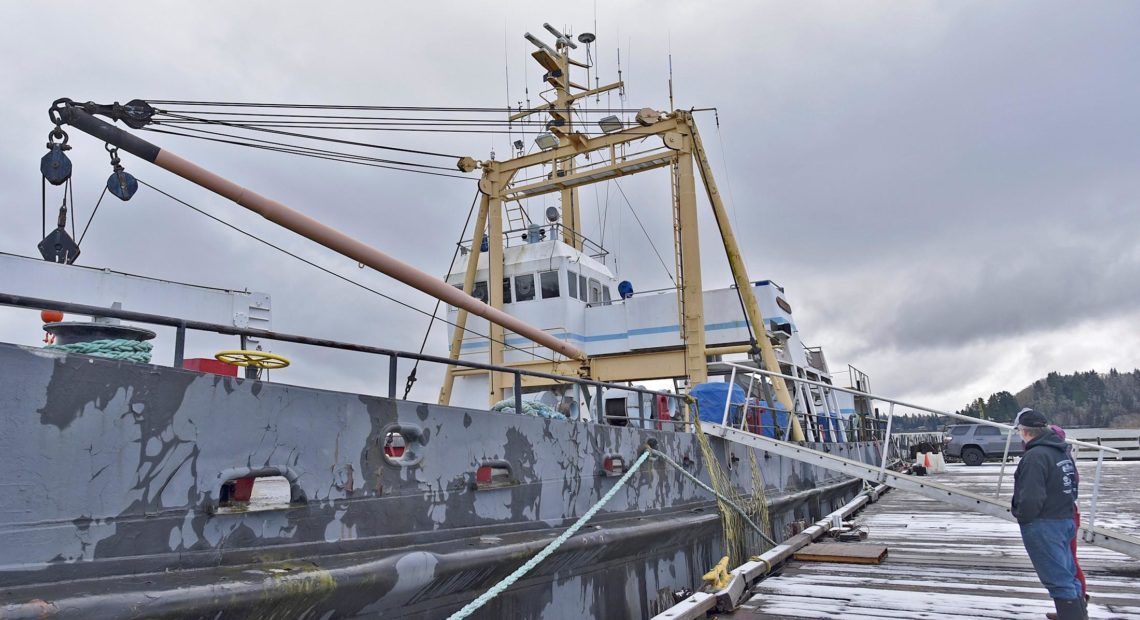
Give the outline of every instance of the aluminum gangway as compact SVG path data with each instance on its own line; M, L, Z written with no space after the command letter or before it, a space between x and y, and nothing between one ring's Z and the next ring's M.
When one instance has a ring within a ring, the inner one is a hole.
M891 430L896 405L975 423L1006 429L1011 439L1014 426L931 409L888 398L810 380L740 365L733 364L733 382L737 374L756 373L774 380L785 380L810 384L822 389L854 393L889 404L886 433L881 444L884 448L881 463L877 466L841 457L826 451L813 449L796 443L754 433L744 429L745 416L740 416L740 428L730 424L728 401L721 424L702 422L701 427L706 434L796 460L901 490L916 493L935 500L1009 521L1017 521L1010 511L1008 500L1001 500L1000 495L1007 458L1003 460L996 493L991 497L935 481L929 476L916 476L895 471L887 467ZM1080 529L1082 539L1086 542L1140 559L1140 537L1096 526L1095 522L1097 501L1100 489L1101 467L1106 452L1119 453L1115 449L1074 440L1066 440L1071 444L1100 451L1088 510L1081 512L1087 516ZM1009 441L1007 437L1006 454L1008 458Z

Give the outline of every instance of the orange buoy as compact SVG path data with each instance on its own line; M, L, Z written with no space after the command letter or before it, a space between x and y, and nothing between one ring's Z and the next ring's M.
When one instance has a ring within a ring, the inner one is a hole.
M924 453L924 465L928 471L932 469L931 457L931 453L927 452L928 453Z
M44 323L51 323L62 322L64 318L64 314L60 311L54 310L41 310L41 318Z

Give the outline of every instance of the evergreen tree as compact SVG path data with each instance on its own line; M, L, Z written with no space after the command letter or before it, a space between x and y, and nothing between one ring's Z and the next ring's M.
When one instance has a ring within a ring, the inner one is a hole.
M1030 407L1040 412L1053 422L1065 426L1102 427L1140 427L1140 368L1124 374L1113 368L1103 375L1093 371L1077 372L1069 376L1051 371L1044 379L1036 381L1015 395L1003 390L992 394L986 399L978 398L956 413L1003 422L1010 422L1022 407Z

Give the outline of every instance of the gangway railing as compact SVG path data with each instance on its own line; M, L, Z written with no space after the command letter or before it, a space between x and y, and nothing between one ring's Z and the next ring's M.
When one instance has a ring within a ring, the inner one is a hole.
M727 363L736 371L809 384L855 394L871 399L888 403L887 427L883 442L882 458L878 467L783 440L756 434L740 428L733 428L726 405L721 424L702 424L702 430L708 434L800 461L809 463L874 482L913 492L960 507L1015 522L1007 501L1002 501L996 492L993 496L983 495L932 481L929 477L920 477L896 472L887 468L895 405L1011 431L1015 428L1010 425L938 410L890 398L844 388L821 382L731 363ZM1119 453L1117 449L1072 439L1065 439L1067 443L1101 451L1098 457L1087 521L1080 529L1086 542L1114 550L1140 560L1140 537L1096 527L1095 520L1104 453ZM1003 477L1005 464L1003 459L1002 470Z

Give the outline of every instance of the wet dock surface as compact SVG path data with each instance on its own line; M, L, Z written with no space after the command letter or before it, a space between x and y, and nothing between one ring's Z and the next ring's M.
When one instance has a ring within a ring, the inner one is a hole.
M926 619L969 618L1043 619L1054 607L1029 564L1016 524L963 510L923 497L893 489L856 516L854 522L868 529L867 542L888 546L888 556L882 564L870 565L791 561L777 574L755 585L752 597L737 611L724 617L755 619L827 618L832 619ZM1140 618L1140 560L1090 545L1081 545L1078 554L1090 592L1089 618ZM1140 462L1105 462L1095 524L1140 535ZM975 492L992 494L997 486L999 464L987 464L975 468L951 463L946 473L931 476L934 480L956 484ZM1081 511L1088 516L1095 462L1080 462L1082 489ZM1001 495L1007 498L1012 489L1012 467L1008 467Z

